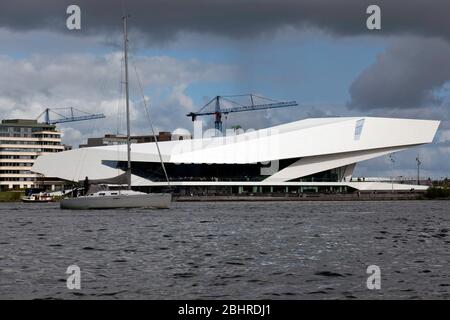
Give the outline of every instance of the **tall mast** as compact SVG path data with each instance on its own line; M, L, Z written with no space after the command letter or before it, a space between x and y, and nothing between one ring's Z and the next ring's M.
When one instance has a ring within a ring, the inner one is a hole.
M128 68L128 49L127 26L127 16L123 17L124 41L124 55L125 77L125 82L126 104L126 110L127 132L127 173L128 189L131 189L131 151L130 128L130 121L129 98L129 91Z

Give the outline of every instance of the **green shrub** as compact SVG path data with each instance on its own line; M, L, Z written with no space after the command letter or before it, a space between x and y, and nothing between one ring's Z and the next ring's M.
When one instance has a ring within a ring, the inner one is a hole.
M432 187L428 188L426 193L425 196L430 199L442 198L446 198L450 197L450 189L447 187L441 188L443 187Z
M15 191L7 191L5 192L0 192L0 202L18 201L24 194L23 192Z

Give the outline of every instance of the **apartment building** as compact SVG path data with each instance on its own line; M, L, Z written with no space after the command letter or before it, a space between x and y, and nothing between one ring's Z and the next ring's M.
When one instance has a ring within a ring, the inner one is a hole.
M16 189L45 187L54 190L56 186L61 184L60 180L42 176L36 173L30 171L35 160L38 156L56 152L63 151L68 148L61 144L61 134L54 125L49 125L44 123L40 123L36 120L13 119L11 120L2 120L0 126L0 191L4 191Z

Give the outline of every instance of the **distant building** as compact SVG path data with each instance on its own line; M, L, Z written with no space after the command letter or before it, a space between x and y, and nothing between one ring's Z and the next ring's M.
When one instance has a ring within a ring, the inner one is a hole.
M44 123L40 123L36 120L12 119L14 120L2 120L0 126L0 191L28 188L38 188L44 185L53 189L57 185L62 183L59 179L45 178L38 174L30 171L31 168L36 158L41 155L63 151L71 148L61 144L61 134L54 125L49 125Z
M126 144L126 136L122 135L107 134L103 137L97 138L88 138L87 143L79 145L79 148L92 147L102 146L115 145ZM141 135L139 136L131 136L131 143L144 143L155 142L154 135ZM173 139L171 132L161 131L156 137L158 141L169 141ZM178 134L173 137L176 137L178 141Z
M183 140L192 139L192 135L191 134L188 130L180 128L178 128L172 132L171 136L171 140Z

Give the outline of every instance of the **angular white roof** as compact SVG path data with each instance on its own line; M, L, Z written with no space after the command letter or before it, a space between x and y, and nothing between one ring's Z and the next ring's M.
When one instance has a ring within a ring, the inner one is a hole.
M305 119L268 128L240 134L233 136L160 142L159 146L165 162L174 163L244 164L294 158L302 158L292 166L281 171L276 176L284 181L309 174L347 165L413 146L432 142L440 121L427 120L362 117L334 117ZM104 161L124 161L126 157L126 145L117 145L77 149L39 157L33 167L33 171L49 176L78 181L87 176L91 179L109 178L118 174L118 170L105 165ZM132 144L132 161L159 162L158 154L155 143Z

